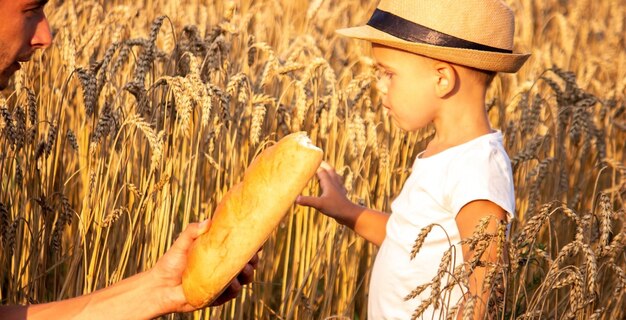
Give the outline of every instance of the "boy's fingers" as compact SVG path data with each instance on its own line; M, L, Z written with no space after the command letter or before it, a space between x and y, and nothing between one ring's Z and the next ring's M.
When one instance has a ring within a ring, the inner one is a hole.
M343 184L343 177L340 175L334 170L330 173L330 175L335 181L341 183L339 184Z
M325 161L322 161L320 165L320 169L321 168L325 170L334 170L334 168L329 164Z
M322 186L323 190L328 190L329 187L331 187L330 184L332 184L332 187L342 193L347 193L347 191L345 188L344 184L343 177L338 174L334 171L328 174L327 182L324 185L320 179L320 185Z
M327 180L330 176L329 171L320 167L316 172L316 174L320 182L324 179L326 178Z
M307 206L319 209L321 205L321 200L319 197L303 196L298 196L297 200L296 198L296 203L303 206Z
M318 175L319 183L323 193L327 192L326 191L336 187L337 182L332 178L334 177L330 176L328 172L320 172L316 175Z
M326 162L322 162L316 172L318 176L318 177L325 175L332 178L337 174L335 169L327 163Z
M327 163L326 162L322 162L316 173L321 183L324 179L330 180L341 185L343 182L343 177L337 173L335 169Z

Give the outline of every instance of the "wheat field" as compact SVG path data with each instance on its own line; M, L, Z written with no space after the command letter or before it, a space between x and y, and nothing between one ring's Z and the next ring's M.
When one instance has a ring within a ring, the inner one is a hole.
M325 152L324 159L337 168L353 201L387 212L411 169L412 161L434 132L429 127L411 135L401 131L382 113L368 44L337 37L333 30L366 22L376 5L374 1L284 0L201 1L127 0L94 1L51 0L47 8L55 43L24 66L0 99L0 298L3 304L47 302L88 293L151 267L188 223L209 218L225 192L241 179L245 168L260 151L290 132L305 131ZM492 125L502 131L514 170L517 213L507 240L510 263L493 274L504 284L491 307L495 319L624 319L626 315L626 206L626 43L626 7L621 0L507 0L516 13L516 51L532 52L532 57L517 75L498 75L489 90L487 104ZM236 299L220 307L167 316L171 319L365 319L369 274L377 248L312 209L294 206L263 248L254 282ZM318 194L319 186L313 181L304 194Z

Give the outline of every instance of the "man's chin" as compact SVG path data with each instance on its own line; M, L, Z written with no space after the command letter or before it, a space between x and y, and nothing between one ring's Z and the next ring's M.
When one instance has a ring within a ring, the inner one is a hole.
M4 70L4 72L0 72L0 91L6 89L9 85L10 80L15 72L16 71L10 70Z
M5 89L8 85L11 78L17 71L21 69L21 66L19 62L14 62L14 63L10 65L6 68L0 72L0 90L1 90Z
M4 90L8 85L9 81L9 77L5 77L4 75L0 74L0 91Z

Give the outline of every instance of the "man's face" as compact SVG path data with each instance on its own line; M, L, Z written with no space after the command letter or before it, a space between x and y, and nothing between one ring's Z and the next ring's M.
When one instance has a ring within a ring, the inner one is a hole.
M36 49L47 47L51 42L51 36L48 22L44 13L43 8L48 0L0 0L0 90L4 89L8 84L9 79L16 71L20 69L20 62L27 62Z

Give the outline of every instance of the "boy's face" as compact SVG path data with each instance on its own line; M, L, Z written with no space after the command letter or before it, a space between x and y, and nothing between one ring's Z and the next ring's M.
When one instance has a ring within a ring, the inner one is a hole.
M20 69L20 62L27 62L36 49L47 47L51 42L51 36L48 22L44 13L43 8L48 0L0 0L0 90L4 89L8 84L10 78L16 71Z
M426 126L436 118L437 104L434 84L437 80L437 76L433 69L434 60L400 50L373 43L372 48L373 56L377 63L379 75L377 87L383 98L382 103L396 123L400 128L409 132L417 130Z

